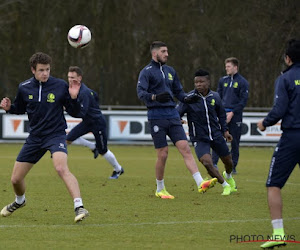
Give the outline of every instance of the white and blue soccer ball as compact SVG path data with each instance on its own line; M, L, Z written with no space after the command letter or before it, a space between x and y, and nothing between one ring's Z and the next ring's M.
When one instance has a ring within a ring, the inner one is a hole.
M87 46L91 40L91 31L86 26L82 25L75 25L69 30L67 38L70 45L75 48L82 48Z

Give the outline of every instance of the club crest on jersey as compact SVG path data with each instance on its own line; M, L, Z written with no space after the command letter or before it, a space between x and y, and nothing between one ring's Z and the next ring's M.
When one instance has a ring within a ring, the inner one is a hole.
M238 82L235 82L233 85L234 88L237 88L238 86Z
M28 95L28 99L31 100L33 99L33 95Z
M168 74L168 79L172 81L173 80L173 76L169 73Z
M228 85L228 83L224 83L224 87L227 87Z
M215 104L215 99L212 99L211 102L211 106L214 106Z
M55 95L53 93L49 93L47 96L47 102L53 103L54 101L55 103Z

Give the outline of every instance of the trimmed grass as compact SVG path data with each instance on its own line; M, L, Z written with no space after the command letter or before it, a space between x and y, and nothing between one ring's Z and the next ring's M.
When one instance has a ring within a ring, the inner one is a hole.
M100 156L94 161L93 155L87 148L76 146L69 146L69 167L79 182L84 204L91 216L79 224L74 224L73 203L64 185L53 168L49 152L37 163L26 178L27 189L26 191L27 205L8 218L0 217L0 249L154 249L259 249L260 243L236 243L233 237L245 237L253 235L262 235L266 237L272 233L272 229L267 204L265 183L273 148L241 148L238 173L235 177L239 192L226 197L221 196L222 188L219 183L205 194L199 194L193 179L186 168L180 155L174 147L170 145L165 177L165 183L168 191L175 196L175 200L161 200L154 196L156 186L154 172L156 153L152 146L120 146L110 145L110 149L124 168L125 172L118 180L109 180L112 170L111 166ZM295 236L295 240L300 241L299 170L297 166L282 191L284 204L284 222L286 234ZM18 144L0 144L0 185L1 201L0 208L13 201L14 196L10 181L11 172L16 157L22 145ZM300 244L289 243L287 249L299 249ZM203 177L208 176L204 168L199 162L198 166ZM223 172L223 165L218 168Z

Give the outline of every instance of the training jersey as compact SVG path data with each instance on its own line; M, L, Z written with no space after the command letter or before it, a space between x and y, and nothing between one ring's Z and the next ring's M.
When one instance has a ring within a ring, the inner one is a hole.
M148 109L148 119L164 119L179 118L178 113L175 108L176 104L173 99L165 103L161 103L157 101L152 101L152 95L167 92L173 97L175 96L178 100L182 101L186 95L174 68L171 67L165 64L162 64L153 60L146 66L142 69L139 75L137 86L137 92L138 98L144 102Z
M275 91L274 104L271 110L266 117L263 122L264 127L271 126L277 123L282 118L281 127L282 130L291 129L300 129L300 63L295 63L289 67L276 79L275 84Z
M76 99L72 100L69 94L68 85L64 80L50 76L46 82L41 82L33 77L19 84L17 95L8 113L15 114L23 114L27 113L29 121L29 133L38 136L61 134L65 133L65 129L67 128L64 112L64 105L68 111L78 109L78 104Z
M99 99L97 93L89 88L83 83L81 83L81 85L77 99L80 104L80 108L79 112L70 114L71 115L78 118L82 118L84 122L88 122L92 121L99 120L103 123L105 123L104 118L99 106Z
M199 95L199 100L192 104L181 103L176 107L181 117L186 113L187 117L189 130L189 134L191 141L195 141L199 140L204 141L212 141L216 138L222 137L228 129L226 122L226 113L221 101L220 97L218 93L210 90L206 96L201 95L197 90L194 90L190 92L189 91L188 95L194 93Z
M222 103L226 111L227 112L233 111L234 115L240 114L241 115L245 106L246 106L248 98L248 94L249 84L247 80L241 75L237 73L232 76L225 76L219 79L219 81L217 91L222 99Z

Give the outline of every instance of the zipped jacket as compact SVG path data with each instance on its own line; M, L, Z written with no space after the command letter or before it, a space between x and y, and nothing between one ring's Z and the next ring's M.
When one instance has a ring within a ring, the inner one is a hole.
M185 114L187 114L188 125L189 129L189 134L191 141L196 141L200 140L205 141L212 141L216 138L223 136L225 131L229 130L226 123L226 113L221 101L220 97L218 93L210 90L206 96L201 95L197 90L193 90L187 94L192 94L193 92L199 95L199 99L196 103L190 104L181 103L176 107L181 117Z
M282 118L281 127L282 131L289 129L300 129L300 63L296 63L287 68L275 81L275 93L274 104L271 111L270 111L265 119L264 118L263 124L265 127L274 125Z
M77 99L80 104L80 109L78 113L76 114L70 114L74 117L81 118L84 119L82 120L88 122L98 120L102 123L105 123L104 118L99 106L99 99L97 93L89 88L83 83L81 83L81 85Z
M65 133L65 129L67 128L64 112L64 106L67 111L76 111L79 107L76 99L72 101L68 90L69 86L64 80L56 78L50 76L47 82L40 82L33 77L19 84L17 95L8 113L15 114L23 114L27 113L29 121L29 133L39 136L44 136L48 135L61 134Z
M217 91L222 99L222 103L226 111L227 112L231 111L236 115L242 115L243 110L247 103L248 98L248 94L249 84L248 82L243 76L238 73L234 74L236 75L230 76L225 76L221 78L220 79L218 85Z
M147 66L142 69L139 75L137 86L137 92L138 98L144 102L148 109L148 119L167 118L179 118L176 110L175 109L176 104L173 99L165 103L161 103L157 101L154 101L151 99L153 94L159 94L164 92L168 92L173 98L175 96L178 100L183 101L186 94L183 90L183 88L177 75L175 69L165 64L163 65L152 60Z

